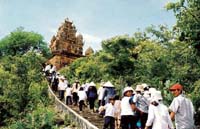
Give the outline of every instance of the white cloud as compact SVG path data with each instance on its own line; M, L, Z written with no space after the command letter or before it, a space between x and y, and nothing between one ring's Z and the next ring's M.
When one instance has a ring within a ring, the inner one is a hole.
M54 34L55 36L57 33L57 28L49 27L50 28L46 29L43 35L45 39L45 42L46 40L49 45L52 38Z
M102 39L96 36L95 36L88 34L82 34L85 41L87 42L91 42L92 44L92 42L99 43L103 40Z
M57 28L50 28L48 29L50 33L56 34L57 32Z
M84 33L81 35L83 35L83 39L85 43L84 46L84 52L88 47L92 47L93 50L97 51L101 49L101 42L103 39L99 37Z

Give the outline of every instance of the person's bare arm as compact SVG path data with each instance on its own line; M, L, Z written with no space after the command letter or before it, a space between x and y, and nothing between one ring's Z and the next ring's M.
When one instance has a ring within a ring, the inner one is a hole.
M171 120L174 120L175 116L175 112L171 111L173 112L170 112L170 116Z

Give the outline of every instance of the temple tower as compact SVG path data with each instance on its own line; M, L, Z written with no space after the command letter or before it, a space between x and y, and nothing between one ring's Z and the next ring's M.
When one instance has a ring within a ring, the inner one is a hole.
M69 64L76 59L80 57L83 57L83 45L84 45L83 41L83 37L81 34L77 35L76 33L77 31L75 25L68 19L66 19L63 24L59 27L57 34L57 35L52 37L50 45L50 49L53 55L53 57L48 62L56 66L57 69L59 69Z
M94 54L94 50L90 47L88 48L87 48L85 52L85 56L89 56L93 54Z

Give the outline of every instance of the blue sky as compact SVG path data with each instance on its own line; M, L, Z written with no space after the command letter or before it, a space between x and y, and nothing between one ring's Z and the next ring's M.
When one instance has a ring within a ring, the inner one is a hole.
M142 30L147 27L151 25L155 25L164 24L170 27L176 23L175 18L172 11L167 11L163 8L168 2L172 2L175 0L0 0L0 38L5 36L18 27L22 26L28 31L33 31L39 33L44 36L45 41L49 43L52 36L56 34L58 28L64 20L64 19L69 18L75 25L77 29L77 32L82 34L85 42L84 49L88 48L90 46L95 50L99 50L101 47L101 41L112 37L118 35L130 34L130 36L140 28Z

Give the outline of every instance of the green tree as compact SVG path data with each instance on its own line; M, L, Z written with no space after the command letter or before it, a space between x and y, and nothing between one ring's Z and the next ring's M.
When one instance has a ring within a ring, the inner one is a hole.
M126 79L126 76L131 75L133 74L134 68L134 64L135 58L134 60L132 50L136 45L134 38L131 38L126 35L124 36L119 36L109 39L111 40L106 40L102 42L102 46L103 50L105 53L103 58L105 63L108 65L107 70L108 73L115 78L122 78L122 80L127 80L129 84L129 80Z
M0 62L0 126L4 126L10 128L9 125L13 125L12 127L17 126L17 128L28 126L34 127L36 124L31 124L24 122L29 120L30 116L34 116L40 112L41 117L33 117L32 122L37 123L37 121L41 121L42 123L38 125L38 128L42 128L44 126L52 126L48 122L52 122L52 119L49 119L52 113L46 112L41 111L41 109L47 109L49 104L47 83L42 74L42 63L46 61L46 56L48 55L48 51L47 44L43 41L43 37L39 34L32 32L27 32L22 29L24 28L19 28L7 36L0 41L0 51L1 55ZM13 123L17 123L15 126Z
M135 62L135 68L134 75L133 80L134 78L134 83L148 83L155 86L158 86L159 82L167 79L170 73L168 72L170 72L167 66L167 49L161 45L161 44L150 41L146 40L148 41L143 41L139 43L137 47L133 50L133 52L138 54L138 57L136 61Z
M174 3L170 3L166 5L166 8L169 10L173 10L177 20L176 26L174 27L174 31L176 31L179 36L179 38L181 41L185 41L194 47L198 51L198 55L200 55L200 1L198 0L179 0L178 2Z
M67 67L62 69L60 72L67 77L70 82L72 83L77 79L84 83L86 82L90 82L92 81L96 82L100 82L104 77L103 73L106 73L104 72L106 65L105 67L102 63L104 62L100 62L98 59L98 54L94 54L96 55L91 55L90 57L86 57L75 60L71 65Z
M5 122L10 119L8 118L13 118L17 119L22 117L27 112L35 109L36 108L38 103L42 103L45 107L46 106L48 102L47 85L43 79L43 77L41 71L41 62L45 61L44 60L41 56L31 52L25 55L19 57L17 56L7 56L1 59L1 63L0 64L1 68L0 83L0 89L2 90L0 96L0 100L1 106L0 110L3 111L0 116L1 122Z
M168 44L171 40L175 39L174 33L169 29L168 28L167 26L161 25L160 25L157 27L153 25L150 26L146 28L146 32L144 32L145 34L148 38L149 39L153 40L154 42L161 43L164 45Z
M76 77L83 79L82 81L89 80L94 80L98 81L102 79L108 79L115 83L118 89L122 89L127 82L134 87L139 83L146 83L161 90L164 95L164 99L169 105L172 100L172 97L168 90L170 86L175 83L181 83L184 87L187 96L192 99L197 112L196 120L199 120L199 94L200 62L200 39L199 41L200 33L200 0L180 0L175 3L170 3L165 7L169 10L173 10L178 21L171 31L166 26L160 25L158 27L152 26L148 27L144 32L136 32L132 37L126 36L117 36L102 42L102 50L88 57L77 60L62 72L68 71L68 74L71 78Z
M41 35L34 32L30 32L24 31L25 30L21 27L12 32L7 36L1 40L0 41L0 55L3 56L11 55L13 56L18 55L22 55L29 51L33 51L38 52L46 56L49 56L49 49L47 47L47 43L43 41L43 37Z
M55 115L53 109L49 109L48 107L44 107L40 105L40 106L37 107L35 111L34 109L33 112L29 113L27 113L24 119L20 120L15 123L14 123L11 125L9 125L9 128L14 129L25 129L23 128L28 129L56 129L56 126L54 124L54 117Z
M102 44L103 50L96 53L87 57L81 58L76 60L68 67L61 70L61 74L62 73L67 76L69 80L74 81L74 79L79 79L83 82L88 82L92 81L99 82L102 80L106 81L111 80L122 80L116 82L123 82L124 85L131 80L129 76L133 74L134 66L134 60L132 50L135 45L134 39L131 38L127 36L118 36L120 37L115 37L109 40L103 41Z

